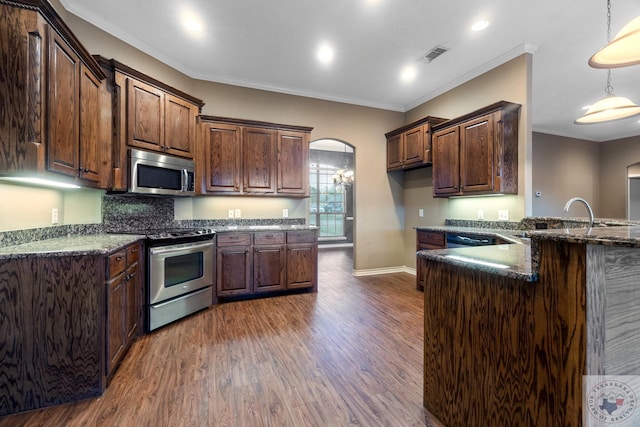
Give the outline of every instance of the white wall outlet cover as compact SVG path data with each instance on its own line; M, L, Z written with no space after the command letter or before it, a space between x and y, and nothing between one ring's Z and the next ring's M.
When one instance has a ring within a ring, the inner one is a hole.
M239 209L235 209L235 218L241 218L241 210Z
M59 220L58 208L52 208L51 215L52 215L51 218L52 224L58 224Z
M484 210L482 209L478 209L477 214L477 219L481 220L484 219Z
M233 209L229 209L228 212L228 217L230 218L234 218L234 211Z
M418 215L420 216L418 217L424 217L424 211L423 209L419 209Z
M507 210L499 210L498 213L498 220L502 220L507 221L509 220L509 211Z
M289 214L288 209L284 208L282 212L283 218L288 218Z

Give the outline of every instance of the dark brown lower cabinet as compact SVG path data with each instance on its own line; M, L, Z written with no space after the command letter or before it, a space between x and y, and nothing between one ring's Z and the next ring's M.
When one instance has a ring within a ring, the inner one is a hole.
M302 230L298 231L271 231L247 233L235 232L217 234L217 297L225 297L247 295L304 288L317 290L317 235L315 230Z
M446 249L446 236L444 232L440 232L423 230L417 230L416 235L416 251L425 250L442 249ZM416 257L416 276L417 280L416 287L419 290L424 290L425 282L425 278L422 273L424 268L424 259L421 257Z

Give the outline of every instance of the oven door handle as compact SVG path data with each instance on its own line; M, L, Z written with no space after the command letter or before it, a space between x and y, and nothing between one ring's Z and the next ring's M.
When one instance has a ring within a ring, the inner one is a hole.
M186 243L182 244L166 246L157 247L153 247L148 250L151 255L159 255L169 253L175 253L176 251L204 249L211 247L213 247L213 242L211 239L210 241L190 243Z

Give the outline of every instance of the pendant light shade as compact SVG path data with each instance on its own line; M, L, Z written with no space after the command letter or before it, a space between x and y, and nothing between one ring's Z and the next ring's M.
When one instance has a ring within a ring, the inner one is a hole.
M616 68L640 64L640 16L639 16L624 26L620 32L604 47L595 53L588 61L590 66L596 68Z
M612 94L609 94L591 106L583 116L577 119L574 123L579 124L588 124L612 121L618 120L634 116L640 114L640 107L627 98L623 97L619 97Z

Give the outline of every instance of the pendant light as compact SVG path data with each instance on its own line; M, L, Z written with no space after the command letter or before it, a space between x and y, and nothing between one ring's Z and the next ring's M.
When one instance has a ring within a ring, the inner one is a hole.
M640 64L640 15L625 25L612 41L610 38L610 27L611 7L610 0L607 1L607 11L608 33L607 38L608 44L604 47L596 52L589 60L589 66L596 68L616 68Z
M606 96L591 106L584 115L574 121L575 124L590 124L614 121L634 116L640 114L640 107L627 98L613 95L613 88L611 84L611 70L607 68L607 84L605 88ZM607 0L607 40L609 43L610 35L611 7L610 0Z

